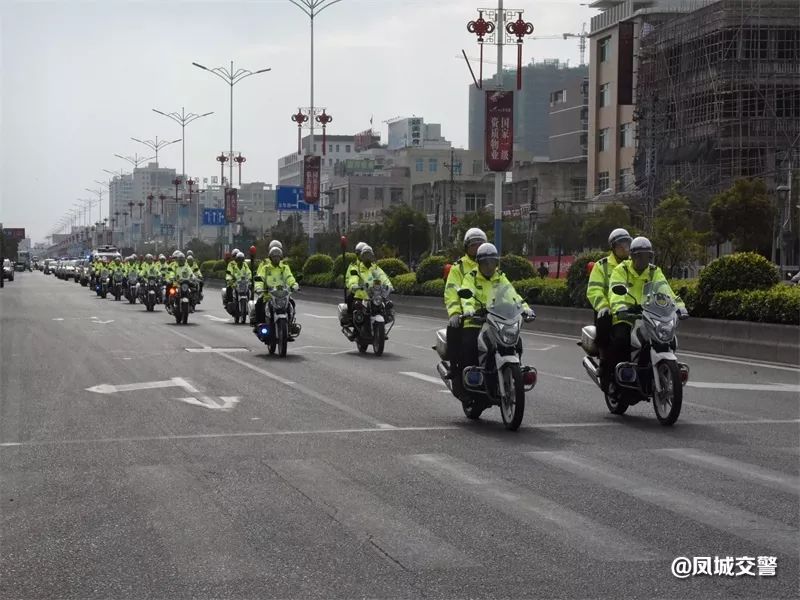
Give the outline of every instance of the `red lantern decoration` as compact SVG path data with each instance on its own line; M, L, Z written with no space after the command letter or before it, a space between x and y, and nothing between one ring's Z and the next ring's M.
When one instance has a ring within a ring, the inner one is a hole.
M478 89L482 89L482 73L484 37L492 34L495 30L495 25L490 21L486 21L483 17L483 11L479 11L479 16L477 20L468 22L467 29L470 33L474 33L476 35L480 50L479 79Z
M348 241L346 236L341 236L340 241L340 245L342 249L346 249Z
M309 117L303 113L299 107L298 109L298 113L292 115L291 118L292 121L297 123L298 127L298 149L297 153L302 155L301 138L301 130L304 123L308 121Z
M517 90L521 90L522 78L522 74L521 70L522 66L522 45L524 36L533 33L534 28L531 22L525 22L522 18L522 12L519 12L517 21L506 24L506 30L508 34L513 35L517 37L517 46L518 50L517 55Z
M333 120L331 116L326 114L325 109L323 109L322 113L314 118L315 120L321 124L322 128L323 135L322 144L322 152L323 156L326 155L326 126Z
M257 249L255 245L253 245L249 248L249 252L251 256L255 256L257 251Z

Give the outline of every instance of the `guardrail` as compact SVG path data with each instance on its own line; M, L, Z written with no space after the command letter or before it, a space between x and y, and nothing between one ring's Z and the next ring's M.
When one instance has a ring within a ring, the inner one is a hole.
M795 366L800 365L800 330L797 326L725 320L693 318L680 323L678 336L679 350L779 363ZM525 327L530 330L574 337L577 342L582 327L593 322L593 312L588 309L572 308L536 305L537 320ZM418 315L441 319L444 328L447 315L441 298L435 297L393 295L393 300L398 314ZM343 290L303 287L297 297L301 302L304 298L315 302L330 303L333 312L336 304L343 301ZM224 284L218 281L207 280L207 284Z

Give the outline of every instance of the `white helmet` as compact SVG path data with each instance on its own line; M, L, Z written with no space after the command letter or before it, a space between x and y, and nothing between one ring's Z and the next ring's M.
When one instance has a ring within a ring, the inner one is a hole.
M166 256L163 254L159 254L158 259L161 260L166 260Z
M236 257L236 255L240 252L238 248L234 248L231 253L231 256Z
M244 260L245 256L243 252L240 251L236 253L235 258L235 259L239 260L240 259Z
M629 233L626 229L622 228L617 228L612 231L609 236L608 240L609 246L613 249L616 244L627 241L629 243L631 243L632 239Z
M187 258L189 257L193 257L193 251L191 250L187 250L186 254Z
M361 252L366 245L367 247L367 243L362 241L363 242L358 242L355 247L355 252L360 255Z
M185 260L185 255L180 251L176 251L173 255L175 259L179 261L181 260Z
M281 242L277 240L273 240L269 243L268 250L270 250L277 247L278 248L282 251L283 247Z
M465 249L471 245L475 243L487 243L488 239L486 233L479 228L471 228L464 234L464 245Z
M172 255L172 258L178 258L178 255L182 255L182 251L181 253L180 250L175 250Z
M273 246L269 249L268 254L269 258L278 257L279 259L283 257L283 252L282 248L276 245L274 246Z
M374 261L375 255L373 249L368 244L364 244L359 254L360 258L365 259L366 255L368 255L370 261Z
M482 275L487 278L491 276L499 265L500 256L497 249L492 243L484 243L478 248L475 259L478 264L478 268Z
M634 267L637 271L641 272L652 262L654 255L652 244L647 238L641 236L633 239L630 248L630 256Z

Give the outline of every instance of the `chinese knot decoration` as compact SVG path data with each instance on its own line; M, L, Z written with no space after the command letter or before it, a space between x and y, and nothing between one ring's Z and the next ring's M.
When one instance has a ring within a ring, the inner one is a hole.
M479 90L482 86L483 47L485 36L490 35L495 31L495 25L490 21L486 21L483 17L483 11L479 11L479 16L477 20L468 22L467 29L470 33L474 33L477 37L480 49L479 82Z
M292 121L297 123L298 127L298 154L302 154L301 141L301 130L304 123L308 121L309 117L303 113L301 109L298 109L298 113L292 115L291 118Z
M506 32L510 35L517 37L517 85L516 89L520 90L522 86L522 45L524 36L532 34L534 28L532 23L523 21L522 12L518 12L518 20L506 24Z
M224 164L228 161L228 157L222 152L218 157L217 155L216 159L221 165L221 175L220 182L224 184ZM229 184L232 185L232 182Z
M246 162L246 158L241 155L241 153L239 153L239 155L233 159L238 165L239 177L239 184L241 187L241 175L242 163Z
M322 154L326 156L326 126L333 120L331 115L326 114L325 109L323 109L322 113L314 118L315 120L321 124L322 128L323 135L322 144Z
M151 192L147 197L146 197L148 201L148 213L152 214L152 204L155 197Z

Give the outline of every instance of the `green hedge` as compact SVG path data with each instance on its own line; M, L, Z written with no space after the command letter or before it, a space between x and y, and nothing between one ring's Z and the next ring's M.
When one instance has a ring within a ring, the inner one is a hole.
M302 271L305 276L319 274L332 273L333 265L333 259L329 256L325 254L314 254L307 259L302 267Z
M304 275L303 285L313 287L322 287L327 288L333 286L334 276L331 272L326 273L316 273L309 275Z
M337 275L342 275L346 267L353 263L356 259L356 254L347 252L346 255L346 265L343 265L342 258L341 254L337 255L333 262L332 272Z
M500 258L500 268L510 281L515 281L522 280L534 277L536 272L533 266L527 258L517 255L508 254Z
M779 285L767 290L755 290L745 291L741 290L720 292L714 295L710 305L710 310L717 318L797 325L800 324L800 288Z
M396 258L384 258L376 261L376 263L390 278L394 278L396 276L409 273L410 271L409 267L401 260Z
M569 269L567 273L566 283L569 297L569 305L577 307L592 308L586 296L589 274L587 270L588 263L597 261L607 254L604 250L594 250L578 255Z
M733 254L716 259L701 270L699 280L699 292L697 302L701 311L709 310L715 295L725 291L764 290L772 287L779 283L779 276L777 267L764 257L756 253L747 252Z
M530 278L513 282L513 284L518 293L525 299L535 305L570 306L569 299L569 294L567 284L563 279L544 279L537 277ZM533 295L533 300L528 300L528 294L529 290Z
M436 255L432 255L422 260L416 270L417 281L420 283L436 279L443 279L443 273L444 267L449 261L447 257Z
M702 317L706 316L702 308L698 302L699 290L699 279L677 279L669 281L670 286L675 293L682 299L691 316L696 317Z
M436 296L443 297L445 284L445 280L441 278L427 281L419 285L421 295L428 296Z
M405 295L415 295L417 285L416 276L413 272L407 274L403 274L392 278L392 283L394 287L395 293Z

